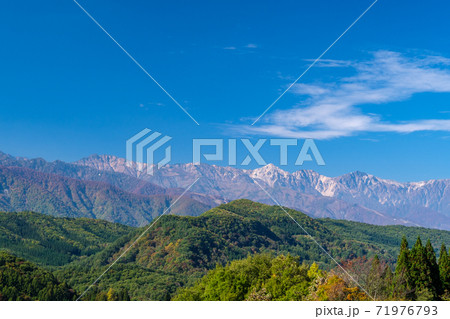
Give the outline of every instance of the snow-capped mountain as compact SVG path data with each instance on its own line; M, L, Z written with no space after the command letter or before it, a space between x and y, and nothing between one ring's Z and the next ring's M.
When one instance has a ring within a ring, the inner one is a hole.
M76 162L75 164L94 168L99 170L124 174L147 181L165 188L187 188L197 177L201 177L191 191L227 201L242 198L270 204L277 202L282 205L303 211L314 217L326 217L351 220L376 224L401 224L437 228L450 230L450 180L432 180L424 182L404 183L382 179L372 175L360 172L355 172L336 177L327 177L310 170L302 170L291 173L285 171L272 164L253 170L248 170L204 164L178 164L165 166L157 171L156 167L153 175L147 174L145 165L127 166L125 159L107 155L94 155Z

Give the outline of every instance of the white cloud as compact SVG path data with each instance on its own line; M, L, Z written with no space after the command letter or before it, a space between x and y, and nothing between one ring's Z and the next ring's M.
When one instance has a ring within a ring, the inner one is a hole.
M410 58L395 52L387 51L378 51L373 54L373 59L365 62L352 62L329 60L324 61L334 67L338 65L355 69L355 75L347 77L335 83L315 84L297 84L293 87L292 92L307 97L303 102L288 110L279 110L264 116L257 125L235 127L240 131L248 133L262 134L285 137L326 139L349 136L364 132L386 132L409 133L419 131L450 131L450 120L442 119L422 119L411 121L390 122L383 120L381 116L373 113L364 114L358 106L367 104L382 104L408 100L413 94L426 92L435 93L450 92L450 59L437 56L430 56Z
M247 49L255 49L259 47L258 45L253 43L250 43L243 46L229 46L222 48L225 50L237 50L241 51Z
M353 62L344 60L326 59L320 59L315 65L315 67L348 67L352 65L352 63ZM304 59L304 61L311 62L316 61L313 59Z

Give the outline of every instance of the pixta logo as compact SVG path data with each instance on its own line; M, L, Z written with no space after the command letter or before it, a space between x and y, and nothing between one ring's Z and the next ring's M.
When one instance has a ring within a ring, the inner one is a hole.
M132 167L137 163L141 171L145 167L148 175L153 175L154 167L156 165L160 168L170 162L171 158L171 146L166 146L164 157L155 164L155 152L173 138L166 136L162 136L162 134L158 132L153 132L149 129L146 128L126 141L126 156L127 166Z
M273 152L279 152L279 166L288 165L288 151L289 147L299 149L295 162L295 166L302 166L305 162L314 161L317 165L322 166L326 164L313 139L300 140L294 139L259 139L252 143L249 139L192 139L192 163L199 164L204 160L211 162L216 161L224 163L230 166L238 165L243 166L249 165L253 160L259 165L266 165L267 163L260 152L263 147L268 145L273 148ZM173 138L167 136L163 136L158 132L153 132L149 129L145 129L127 140L126 145L126 156L127 164L130 168L137 164L140 171L146 169L148 175L153 175L155 166L159 168L171 161L171 145L166 145L164 151L164 157L155 163L155 152ZM238 149L246 153L240 154L240 158L245 157L238 164ZM224 148L227 148L227 157L224 156ZM238 143L241 143L243 147L238 147ZM211 153L211 147L215 150ZM207 153L203 152L206 150L210 151Z
M238 141L242 143L247 154L243 161L239 163L242 166L249 165L253 158L258 165L264 165L268 164L260 153L261 148L266 144L267 139L258 139L254 144L248 139L193 139L193 163L197 164L201 162L202 156L209 161L224 161L224 144L226 144L228 149L228 165L237 165L237 145ZM296 158L295 165L299 166L303 165L305 161L313 161L313 156L317 165L324 166L325 162L313 139L305 139ZM275 151L279 152L279 165L288 165L288 147L297 147L301 140L293 139L270 139L269 144ZM214 153L202 154L202 147L209 147L214 147Z

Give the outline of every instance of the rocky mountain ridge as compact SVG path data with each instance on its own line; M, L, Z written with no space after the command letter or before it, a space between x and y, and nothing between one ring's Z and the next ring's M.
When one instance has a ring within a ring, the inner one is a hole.
M291 173L287 172L272 164L252 170L203 164L182 164L166 165L157 171L156 167L153 175L147 174L145 164L127 165L125 159L109 155L94 155L74 163L78 165L85 166L108 172L117 172L147 181L165 188L187 188L197 177L201 179L192 187L193 192L221 198L227 201L244 198L265 203L273 204L273 200L264 192L266 191L282 205L303 211L314 217L326 217L351 220L376 224L401 224L446 229L450 229L450 180L434 180L419 182L402 183L384 179L358 171L336 177L328 177L310 170L301 170Z

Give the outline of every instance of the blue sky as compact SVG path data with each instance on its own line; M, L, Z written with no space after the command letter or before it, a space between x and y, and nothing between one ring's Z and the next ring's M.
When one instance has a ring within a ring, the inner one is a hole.
M192 160L191 138L314 138L327 166L320 166L310 163L302 167L333 176L357 170L364 171L381 177L407 181L450 177L450 21L448 15L450 4L444 1L393 1L379 0L365 16L254 126L249 125L372 3L368 1L122 1L79 0L80 4L153 76L175 97L198 122L198 126L99 29L72 0L58 1L10 1L4 4L0 16L2 47L1 51L0 150L14 155L71 161L96 153L125 156L125 140L144 128L155 130L172 137L173 162L188 162ZM277 162L278 154L268 147L261 151L268 162ZM291 164L284 168L291 171L299 168Z

